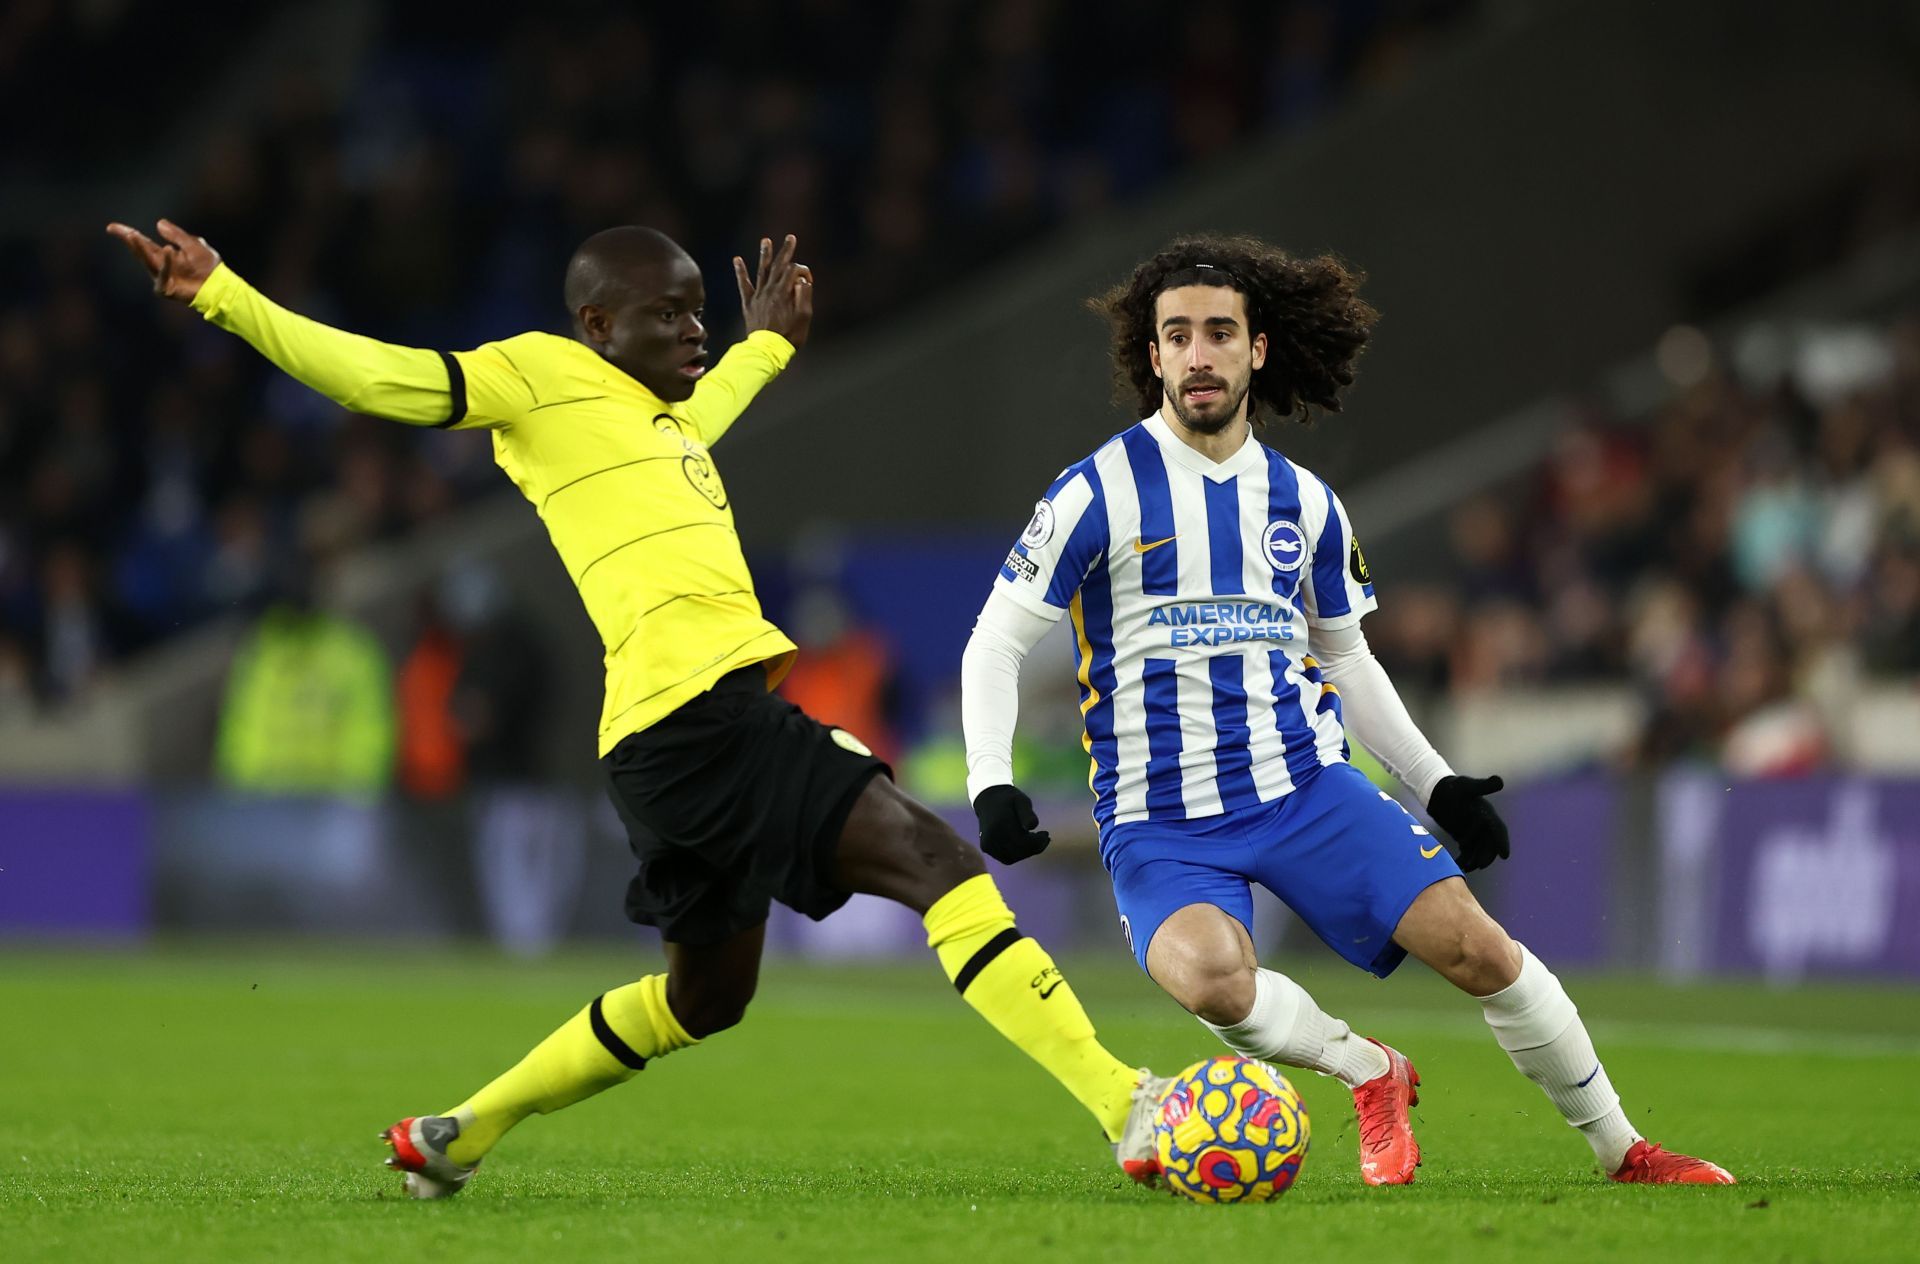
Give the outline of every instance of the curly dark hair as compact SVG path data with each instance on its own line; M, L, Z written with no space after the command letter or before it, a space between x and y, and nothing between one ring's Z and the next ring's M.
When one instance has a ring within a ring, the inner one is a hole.
M1340 412L1340 392L1355 381L1356 363L1380 314L1356 294L1364 276L1330 255L1298 260L1272 244L1247 235L1198 235L1178 238L1136 268L1128 280L1091 299L1086 305L1109 322L1116 402L1142 416L1159 410L1164 388L1149 359L1148 346L1155 341L1154 313L1157 297L1167 289L1196 284L1226 285L1243 295L1248 309L1249 337L1265 333L1269 342L1265 365L1253 372L1249 390L1251 422L1259 426L1267 415L1311 424L1315 409Z

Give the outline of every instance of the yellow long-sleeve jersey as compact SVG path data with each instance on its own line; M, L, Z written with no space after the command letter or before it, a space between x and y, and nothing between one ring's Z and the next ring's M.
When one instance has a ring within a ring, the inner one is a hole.
M762 614L737 536L726 490L707 451L794 354L790 343L771 331L756 331L728 351L682 403L668 404L577 340L530 332L464 352L441 352L396 346L322 325L273 304L223 264L206 280L192 304L207 320L240 336L285 372L353 411L413 424L491 430L495 460L537 510L605 645L606 687L598 742L602 756L628 734L648 727L737 667L766 662L770 689L790 667L796 646Z

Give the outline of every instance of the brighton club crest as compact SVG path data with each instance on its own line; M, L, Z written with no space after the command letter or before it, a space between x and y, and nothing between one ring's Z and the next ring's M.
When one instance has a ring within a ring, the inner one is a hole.
M1308 555L1306 537L1300 526L1289 520L1276 520L1269 524L1263 535L1263 547L1266 557L1277 572L1287 573L1299 570L1304 564Z

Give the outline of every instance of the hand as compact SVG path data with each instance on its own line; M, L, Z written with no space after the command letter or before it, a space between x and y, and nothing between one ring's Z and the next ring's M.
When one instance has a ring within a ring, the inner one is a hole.
M813 287L810 267L793 262L798 240L789 233L776 255L770 239L763 238L760 244L757 272L750 281L744 260L737 255L733 261L747 331L768 330L779 334L798 349L806 343L813 313Z
M201 238L193 236L166 219L160 219L156 228L166 244L157 243L132 227L118 222L107 225L108 233L124 242L152 279L154 292L160 296L182 302L190 302L220 262L220 256Z
M973 803L980 827L980 846L987 855L1004 864L1013 864L1043 852L1050 843L1050 834L1038 829L1037 816L1028 795L1011 785L995 785L982 790Z
M1502 777L1474 778L1451 775L1441 779L1434 788L1428 806L1430 816L1457 843L1459 864L1464 873L1486 868L1496 859L1507 859L1510 854L1509 832L1505 823L1486 797L1504 788Z

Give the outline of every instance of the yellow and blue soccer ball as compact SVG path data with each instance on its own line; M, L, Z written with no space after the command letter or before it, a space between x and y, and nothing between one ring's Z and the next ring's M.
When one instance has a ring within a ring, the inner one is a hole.
M1293 1087L1276 1069L1260 1061L1221 1055L1195 1064L1180 1072L1163 1098L1156 1117L1155 1148L1164 1179L1175 1194L1204 1203L1266 1202L1277 1198L1293 1185L1311 1141L1308 1112Z

